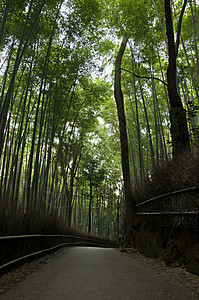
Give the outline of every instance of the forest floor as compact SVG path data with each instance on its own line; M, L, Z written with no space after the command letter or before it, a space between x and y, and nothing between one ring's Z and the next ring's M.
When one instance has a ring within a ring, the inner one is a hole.
M177 263L174 263L174 264L170 266L166 266L165 262L160 260L161 259L157 259L146 257L133 249L129 248L126 252L122 252L118 251L121 255L126 257L132 260L134 263L147 269L166 278L172 282L180 287L187 289L195 295L196 299L199 299L199 276L194 275L186 271L185 267L181 266Z

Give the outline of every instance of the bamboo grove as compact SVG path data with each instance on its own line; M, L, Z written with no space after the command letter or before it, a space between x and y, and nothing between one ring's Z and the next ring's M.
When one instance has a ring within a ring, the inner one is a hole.
M2 234L26 232L30 233L63 232L71 227L86 232L102 236L113 237L118 236L120 224L123 220L124 198L117 115L113 94L113 74L110 75L117 54L120 39L127 33L129 37L122 63L122 89L124 97L128 140L131 180L133 185L142 182L155 166L163 164L172 158L172 144L169 94L167 88L168 44L163 0L153 1L72 0L68 1L38 0L1 0L0 9L0 148L0 230ZM191 148L195 153L198 146L198 101L199 69L198 46L199 35L198 12L198 2L189 0L183 15L177 60L177 79L178 91L185 110ZM176 36L179 17L182 10L182 2L177 0L171 2L174 31Z

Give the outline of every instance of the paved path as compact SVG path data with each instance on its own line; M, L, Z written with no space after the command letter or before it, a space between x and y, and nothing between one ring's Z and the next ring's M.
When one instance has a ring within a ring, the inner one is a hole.
M22 281L18 283L10 290L5 294L0 296L0 300L80 300L115 299L113 300L137 299L148 299L153 300L158 299L189 300L194 299L191 294L177 287L161 277L135 264L129 259L120 255L113 249L109 249L85 247L71 247L64 250L61 255L53 259L36 271L30 274Z

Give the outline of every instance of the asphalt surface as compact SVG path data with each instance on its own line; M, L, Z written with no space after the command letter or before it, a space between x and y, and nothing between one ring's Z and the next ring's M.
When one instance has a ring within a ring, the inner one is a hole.
M0 300L77 300L118 299L122 300L129 299L148 299L152 300L159 299L187 300L195 299L192 295L167 281L162 277L135 264L129 259L120 255L113 249L108 249L89 247L72 247L66 249L57 257L50 261L39 269L29 275L10 289L7 293L0 296Z

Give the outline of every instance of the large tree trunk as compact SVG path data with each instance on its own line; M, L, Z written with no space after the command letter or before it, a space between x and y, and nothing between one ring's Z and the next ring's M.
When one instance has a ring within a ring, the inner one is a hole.
M125 116L123 96L121 88L121 64L122 58L128 39L129 38L125 35L122 42L116 59L115 66L115 74L114 93L115 99L117 106L117 110L119 123L120 137L121 154L122 162L122 167L124 184L124 188L126 207L126 229L127 239L131 238L130 237L131 231L133 225L133 221L135 217L135 204L133 200L130 173L129 164L128 143L126 125L126 120Z
M170 115L171 129L171 133L173 148L173 157L176 158L181 153L185 150L190 149L190 140L187 126L186 113L183 107L180 96L178 92L177 83L177 74L176 61L178 52L180 32L182 19L186 4L187 0L184 0L184 3L178 23L177 36L176 45L174 39L174 33L173 26L171 5L170 0L165 0L165 9L166 25L168 42L169 62L167 72L167 78L168 90L170 105Z

